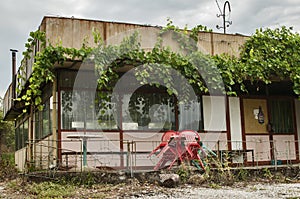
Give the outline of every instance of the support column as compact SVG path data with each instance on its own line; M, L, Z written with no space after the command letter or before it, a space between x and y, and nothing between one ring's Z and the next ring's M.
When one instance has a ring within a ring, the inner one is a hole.
M52 146L53 150L52 151L52 155L53 159L52 160L52 164L56 165L58 162L57 158L58 152L57 132L57 80L55 77L53 81L52 94L52 99L53 97L52 104L52 139Z

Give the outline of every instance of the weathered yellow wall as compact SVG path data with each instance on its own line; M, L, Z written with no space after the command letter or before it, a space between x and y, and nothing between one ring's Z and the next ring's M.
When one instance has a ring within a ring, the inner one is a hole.
M138 31L141 36L141 44L144 49L153 48L153 47L157 41L157 37L161 27L132 24L124 23L108 22L92 20L77 19L67 18L45 17L41 25L40 29L45 31L50 42L55 45L61 42L63 46L68 47L80 48L83 42L86 41L91 46L95 46L92 31L94 29L98 30L104 41L110 44L115 44L120 43L124 37L131 35L134 31ZM201 51L206 54L217 54L226 53L238 56L239 48L245 41L249 37L238 35L225 34L205 32L199 32L199 37L198 46ZM170 47L174 46L175 42L169 38L165 38L165 43L166 41Z

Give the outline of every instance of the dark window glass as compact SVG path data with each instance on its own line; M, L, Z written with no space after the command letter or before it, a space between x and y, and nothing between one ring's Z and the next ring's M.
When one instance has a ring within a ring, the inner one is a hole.
M280 99L279 99L270 100L270 120L272 127L272 131L275 133L294 133L294 128L293 111L292 100Z
M52 110L52 105L51 107L52 101L52 97L46 101L43 106L43 110L42 111L36 110L35 115L34 127L35 129L35 138L36 140L40 140L46 137L47 136L52 134L52 116L51 118Z
M39 113L41 113L37 110L36 109L35 116L35 124L34 122L35 128L35 140L40 140L41 138L40 122Z
M29 124L28 126L29 121L27 119L24 123L23 129L24 127L23 132L23 139L22 148L25 147L26 147L28 141L28 137L29 129L28 128Z
M20 126L16 128L15 133L15 149L16 151L20 149Z
M17 148L21 149L24 145L24 132L23 134L24 130L24 126L22 123L19 128L19 147Z
M42 137L46 137L47 135L51 134L51 125L50 108L50 100L49 100L45 102L43 111L42 112Z

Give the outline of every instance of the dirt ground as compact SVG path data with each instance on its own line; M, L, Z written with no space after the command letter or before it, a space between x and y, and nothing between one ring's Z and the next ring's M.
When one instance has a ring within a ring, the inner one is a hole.
M38 182L23 176L7 176L11 178L1 178L6 180L0 180L0 199L55 198L85 199L94 198L101 198L116 199L114 198L145 199L170 198L174 199L189 198L187 199L206 198L204 199L233 198L243 199L246 198L257 198L261 199L276 198L300 198L300 166L290 168L283 168L276 170L269 169L253 170L232 170L229 175L223 171L223 175L217 175L221 173L218 170L210 172L209 178L204 178L202 173L190 173L189 177L185 181L181 181L172 188L167 187L156 178L161 173L142 173L138 178L125 177L124 173L108 172L95 173L95 175L86 175L86 182L80 185L76 185L69 183L74 181L65 181L65 184L57 183L39 187L39 185L47 182L51 183L54 181L44 181L46 178ZM35 192L31 189L40 189L44 190L44 188L56 190L62 188L63 192L68 192L68 195L63 195L46 197ZM73 179L78 179L83 180L84 175L80 175L79 178L73 175ZM87 187L91 179L93 183ZM69 185L73 189L66 189ZM230 180L230 176L236 177ZM186 173L181 173L182 177ZM219 176L223 178L215 178ZM94 181L96 179L99 181Z
M144 183L143 185L136 180L132 180L130 183L117 185L96 185L90 188L82 187L77 188L70 198L130 198L134 199L143 198L147 199L168 198L176 199L187 198L195 199L200 198L212 199L219 198L237 198L241 199L248 198L258 198L262 199L275 198L300 198L300 182L286 183L255 182L240 182L230 186L223 186L204 184L197 186L186 184L181 185L175 188L168 188L157 185ZM33 198L42 198L35 195L31 195L25 190L21 188L17 191L7 186L8 182L0 182L0 198L14 199Z
M167 194L163 193L164 194L151 195L141 194L131 198L143 198L147 199L166 198L178 199L183 198L197 199L201 198L210 199L235 199L233 198L240 199L251 199L256 198L263 199L286 198L300 198L300 183L286 184L281 183L279 184L263 184L260 183L256 184L230 187L224 186L216 188L206 187L192 187L188 186L172 189Z

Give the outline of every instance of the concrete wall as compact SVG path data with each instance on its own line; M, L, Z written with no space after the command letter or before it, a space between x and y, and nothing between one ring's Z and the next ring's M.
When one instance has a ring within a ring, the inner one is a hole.
M63 46L68 47L80 48L85 40L90 46L96 47L92 32L94 30L98 30L103 40L110 44L117 44L121 42L124 37L131 35L134 31L138 31L141 36L141 46L145 49L153 48L153 47L157 41L157 37L162 27L158 27L142 25L125 23L109 22L93 20L75 19L67 18L45 17L42 22L40 29L46 32L47 38L53 45L57 44L61 42ZM201 50L199 50L207 54L216 54L227 53L231 55L239 56L239 48L245 41L249 37L245 36L226 34L226 35L217 33L199 32L199 40L197 44ZM174 46L174 41L167 33L164 40L167 46Z

